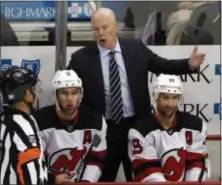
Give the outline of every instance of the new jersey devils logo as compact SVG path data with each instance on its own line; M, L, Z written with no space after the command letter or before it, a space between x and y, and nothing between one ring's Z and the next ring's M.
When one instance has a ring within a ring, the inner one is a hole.
M49 160L49 165L52 171L56 173L54 174L58 174L64 170L66 170L70 171L74 170L81 161L83 157L87 150L86 146L81 149L75 148L70 148L61 150L51 155L51 156Z
M184 175L185 166L186 156L186 152L182 149L174 149L167 152L162 156L161 160L162 172L165 176L166 179L170 181L181 181Z

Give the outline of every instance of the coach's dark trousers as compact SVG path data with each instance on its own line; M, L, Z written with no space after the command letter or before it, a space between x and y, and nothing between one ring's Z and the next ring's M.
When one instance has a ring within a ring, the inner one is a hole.
M130 128L134 125L136 121L136 117L132 117L128 118L122 118L118 124L115 123L111 120L106 120L108 125L107 132L107 153L104 164L103 168L103 172L99 182L114 182L116 178L121 162L122 162L125 175L127 181L129 182L133 180L132 177L132 168L131 163L128 156L128 132Z

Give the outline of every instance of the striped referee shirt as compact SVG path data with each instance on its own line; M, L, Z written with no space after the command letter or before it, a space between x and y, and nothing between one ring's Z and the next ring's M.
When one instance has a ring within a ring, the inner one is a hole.
M30 185L43 185L47 183L47 170L44 157L41 138L40 140L38 127L36 122L32 115L27 114L18 110L12 109L4 113L0 117L1 122L0 125L0 169L0 184L8 185L11 184L16 184L21 185L25 184Z

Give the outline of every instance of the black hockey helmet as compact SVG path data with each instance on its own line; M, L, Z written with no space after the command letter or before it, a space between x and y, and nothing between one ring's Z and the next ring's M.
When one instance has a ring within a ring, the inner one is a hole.
M3 100L2 89L1 82L4 70L0 69L0 114L3 110Z
M32 89L32 87L34 87L38 81L38 77L32 70L22 67L12 66L14 67L9 68L3 72L3 74L1 77L1 86L4 102L8 103L10 105L18 102L22 100L24 97L27 89Z

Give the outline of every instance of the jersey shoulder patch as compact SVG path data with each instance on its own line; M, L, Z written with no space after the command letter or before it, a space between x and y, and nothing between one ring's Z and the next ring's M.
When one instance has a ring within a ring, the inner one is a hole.
M87 106L82 104L81 105L79 108L79 119L77 125L78 123L77 129L92 129L101 130L102 128L103 121L102 116L99 112L93 110Z
M201 118L198 117L191 114L182 112L178 112L178 119L179 127L184 128L185 128L201 132L202 128L202 126L203 122Z
M57 122L57 117L55 107L55 105L52 105L48 106L41 108L38 110L34 112L33 111L33 115L36 120L40 130L44 130L49 128L54 127L54 126L58 121Z
M150 132L160 129L159 127L159 123L156 120L152 115L148 116L149 115L145 116L137 121L133 128L134 129L136 130L144 137L150 133Z

